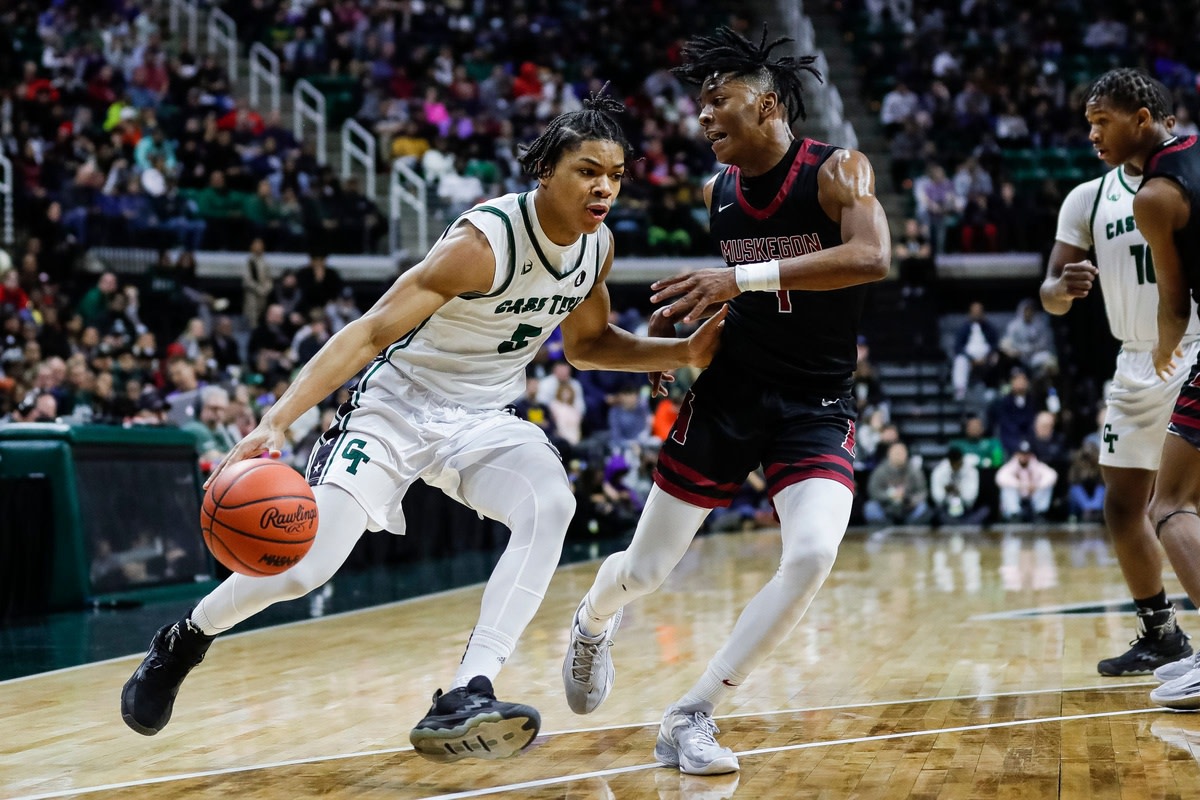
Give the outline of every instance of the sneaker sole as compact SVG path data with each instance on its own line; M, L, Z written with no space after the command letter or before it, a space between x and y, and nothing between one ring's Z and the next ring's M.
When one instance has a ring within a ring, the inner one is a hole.
M441 730L415 728L410 734L410 741L417 753L427 759L439 763L449 763L468 758L495 760L513 757L531 744L540 729L540 718L536 711L528 709L532 713L506 717L498 713L493 713L474 718L460 726Z

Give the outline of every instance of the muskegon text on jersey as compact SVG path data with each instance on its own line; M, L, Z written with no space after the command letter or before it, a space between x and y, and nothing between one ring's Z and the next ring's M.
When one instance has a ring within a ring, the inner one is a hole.
M742 264L780 259L803 255L823 249L817 233L795 235L746 238L723 240L720 244L723 258L730 264Z

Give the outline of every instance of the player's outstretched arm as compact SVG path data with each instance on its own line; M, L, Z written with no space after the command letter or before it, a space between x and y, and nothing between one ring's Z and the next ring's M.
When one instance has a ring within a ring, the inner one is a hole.
M609 323L610 299L605 282L613 263L613 249L610 245L608 256L594 287L586 299L564 319L562 326L564 353L571 364L578 369L590 369L659 372L682 366L707 367L719 344L720 328L728 311L722 310L715 314L689 337L681 340L664 337L639 337Z
M1189 204L1180 187L1171 180L1146 180L1135 196L1133 206L1136 225L1149 245L1154 265L1159 296L1157 320L1158 326L1158 337L1153 354L1154 367L1160 378L1166 381L1177 368L1173 358L1180 354L1179 347L1190 319L1191 309L1189 290L1173 235L1188 222Z
M208 479L206 487L215 480L225 465L266 453L277 457L285 441L285 432L300 415L327 397L352 378L382 350L421 323L452 298L463 293L489 290L494 274L494 256L484 233L464 221L435 245L424 260L401 275L381 298L361 318L350 323L331 338L304 367L281 397L264 415L258 426L238 443Z
M826 160L818 174L818 199L825 214L840 225L842 244L803 255L760 264L742 265L732 270L725 268L706 269L671 277L653 284L652 303L677 298L663 312L668 317L689 322L699 319L703 310L716 303L721 303L747 290L777 291L781 289L817 291L840 289L880 280L887 276L890 266L891 239L886 216L875 194L874 174L867 156L855 150L840 150ZM706 199L710 198L710 190L706 186Z
M1087 251L1061 241L1056 241L1051 252L1046 276L1040 288L1040 297L1044 309L1051 314L1060 315L1067 313L1075 300L1085 297L1089 294L1098 273L1098 268L1086 259Z

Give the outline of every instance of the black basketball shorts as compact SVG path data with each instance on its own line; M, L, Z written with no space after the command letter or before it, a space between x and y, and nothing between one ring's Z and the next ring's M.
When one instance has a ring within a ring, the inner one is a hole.
M849 396L827 397L803 395L768 386L745 374L731 370L711 369L704 372L685 396L678 417L661 450L653 480L670 495L696 506L710 508L729 505L751 471L763 465L770 498L789 485L811 478L833 479L854 491L855 408Z

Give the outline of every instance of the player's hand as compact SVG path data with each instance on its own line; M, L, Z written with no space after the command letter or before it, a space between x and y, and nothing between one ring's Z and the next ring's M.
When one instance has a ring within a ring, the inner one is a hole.
M703 368L709 365L716 353L720 343L721 330L728 313L728 305L726 303L688 338L688 363L692 366Z
M1098 273L1098 268L1086 260L1081 262L1069 263L1064 265L1062 274L1059 280L1060 289L1065 296L1074 299L1086 297L1090 292Z
M1176 347L1172 353L1164 353L1161 348L1156 347L1153 354L1153 360L1155 371L1159 378L1165 382L1169 381L1176 370L1175 357L1182 358L1184 354L1181 347Z
M693 322L699 319L705 309L733 298L742 293L736 284L734 270L725 267L704 269L678 275L655 282L650 286L656 293L650 298L653 304L676 297L676 301L663 309L664 315L674 321Z
M660 308L654 311L648 322L647 335L651 337L675 338L677 334L674 322L664 315L664 309ZM651 387L651 397L664 396L669 395L665 384L674 382L673 372L668 371L651 372L648 376Z
M206 490L217 478L226 467L239 461L260 456L265 452L272 458L280 458L285 440L285 433L261 421L260 424L240 441L234 447L216 467L202 487Z

